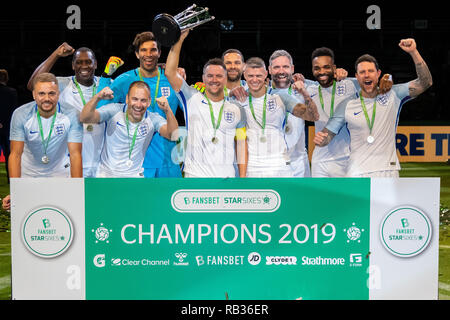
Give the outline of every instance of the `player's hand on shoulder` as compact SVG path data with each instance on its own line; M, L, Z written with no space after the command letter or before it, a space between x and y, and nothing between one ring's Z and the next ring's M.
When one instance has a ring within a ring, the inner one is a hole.
M229 97L234 97L240 102L245 102L248 96L248 92L241 86L239 86L229 91Z
M348 75L348 71L342 68L336 68L335 74L335 78L338 82L339 81L346 79Z
M393 85L392 76L389 74L385 74L380 78L379 83L378 90L379 94L384 94L391 90Z

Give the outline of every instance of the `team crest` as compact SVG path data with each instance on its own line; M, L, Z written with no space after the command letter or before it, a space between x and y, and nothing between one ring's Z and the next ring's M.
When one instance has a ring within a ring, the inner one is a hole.
M389 97L387 93L386 94L378 95L377 100L378 103L382 105L386 105L388 102Z
M140 136L146 136L149 132L149 128L148 123L144 123L140 125L138 129L138 132Z
M345 84L338 84L336 88L336 92L337 96L341 96L345 95L346 91L346 87Z
M276 109L277 105L277 103L275 99L271 99L267 101L267 110L272 111L274 111Z
M161 87L161 95L165 97L169 97L170 95L170 87Z
M63 135L65 132L65 127L63 123L55 125L55 129L54 127L55 133L57 135Z
M224 111L224 120L229 123L233 123L235 119L235 113L231 111Z

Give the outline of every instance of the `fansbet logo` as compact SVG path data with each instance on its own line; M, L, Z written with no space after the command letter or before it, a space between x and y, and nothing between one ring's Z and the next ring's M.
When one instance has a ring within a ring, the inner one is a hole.
M412 257L418 255L427 247L430 242L432 233L431 225L430 221L424 212L417 208L409 206L397 208L388 213L382 221L380 231L381 240L385 248L391 253L399 257Z
M69 247L73 238L73 226L71 221L67 215L62 210L50 207L44 207L32 211L26 218L22 227L22 238L27 249L35 255L44 258L53 258L58 256L65 252Z

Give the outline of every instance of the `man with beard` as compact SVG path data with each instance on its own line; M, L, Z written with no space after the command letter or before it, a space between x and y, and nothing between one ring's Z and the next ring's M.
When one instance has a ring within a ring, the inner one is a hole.
M290 165L294 173L294 177L311 177L308 155L305 146L305 122L302 118L296 117L286 111L283 129L288 149L288 155L290 159ZM271 76L271 86L269 86L269 93L277 93L282 92L297 97L302 96L300 92L295 89L292 77L294 70L293 60L290 54L284 50L276 50L269 59L269 73ZM305 90L303 87L299 90Z
M227 81L227 73L225 64L220 58L211 59L204 64L202 80L205 85L204 95L196 89L187 85L186 81L177 74L177 69L182 45L190 30L184 30L181 34L180 38L172 47L167 58L165 73L183 105L186 119L187 137L187 143L184 170L184 177L236 177L235 164L237 157L240 176L245 176L245 140L239 139L235 142L236 129L245 127L245 115L239 107L229 102L224 93L224 88Z
M337 105L343 101L350 98L355 98L360 88L357 79L353 78L347 78L347 72L343 69L336 69L334 53L330 48L322 47L314 50L311 56L312 66L312 73L317 82L306 80L307 89L318 106L320 118L315 124L315 131L316 133L322 130L330 117L334 114ZM348 131L343 128L328 145L322 147L316 146L313 152L311 164L313 177L345 177L350 151L350 137ZM389 74L385 74L380 81L378 89L382 95L392 88L392 82L389 78Z
M165 118L165 113L160 109L156 107L156 97L166 97L174 115L175 114L179 104L176 94L172 88L162 69L158 65L158 60L161 54L161 48L152 32L143 32L136 35L133 44L136 56L140 64L138 68L129 71L121 74L111 83L111 79L107 75L103 74L100 82L100 89L109 86L114 93L114 97L111 102L118 103L125 103L127 93L131 83L138 80L146 82L149 86L151 90L151 96L152 102L149 107L149 111L158 113ZM166 139L156 132L147 151L143 165L144 169L144 176L148 178L153 177L181 177L181 172L179 164L172 161L171 154L176 145L176 141L171 141ZM110 102L108 101L100 101L99 106L100 107Z
M325 47L314 49L311 56L313 77L318 81L307 86L307 89L317 104L320 117L315 123L315 131L316 133L322 130L330 117L333 115L338 104L350 97L356 97L357 89L354 82L350 79L336 80L336 66L334 60L334 54L332 50ZM312 177L345 177L350 152L349 147L350 143L350 139L348 131L344 129L338 132L331 143L323 147L317 146L314 149L311 161Z
M15 110L12 116L10 131L11 152L9 158L9 172L10 178L26 177L30 178L47 177L82 177L82 127L78 119L78 113L71 107L59 101L59 91L57 78L52 73L42 73L35 76L32 91L34 101L25 104ZM10 195L3 199L2 205L4 209L10 209Z
M248 147L248 154L247 177L293 177L293 171L289 164L290 161L284 136L283 125L287 111L293 115L309 121L314 121L318 119L317 107L305 90L301 90L302 96L298 98L281 91L278 94L270 93L266 85L267 72L264 61L259 58L255 57L247 60L244 72L244 76L248 86L248 98L241 104L246 114L246 120Z
M99 78L94 75L97 67L97 61L94 53L91 49L84 47L75 50L68 44L64 42L35 70L30 79L27 86L29 90L33 90L32 84L37 75L50 71L58 59L73 55L72 62L72 69L75 75L65 77L57 76L60 95L59 99L66 104L70 105L80 112L85 104L96 94L99 82ZM100 154L103 143L104 124L98 124L92 123L84 125L83 134L83 146L82 150L83 162L83 177L94 177L100 158Z
M416 67L417 79L409 82L393 86L391 91L380 95L377 86L381 71L375 58L367 54L358 58L355 64L356 76L361 88L358 98L347 101L343 101L322 131L317 132L313 142L317 145L322 146L329 144L343 126L346 124L351 137L350 148L350 154L347 175L355 177L399 177L400 166L396 151L396 129L400 112L404 103L422 93L432 85L432 76L425 62L419 53L414 39L402 39L399 44L400 48L411 56Z
M87 103L80 114L80 120L84 123L99 123L106 122L106 133L99 166L97 172L97 177L143 177L142 165L147 150L154 133L157 132L166 139L171 139L173 133L179 126L165 96L155 99L159 107L165 114L165 119L157 113L147 111L152 101L148 84L142 81L135 81L130 85L128 93L125 99L126 103L110 103L96 110L97 103L102 100L111 100L115 95L109 87L104 88Z

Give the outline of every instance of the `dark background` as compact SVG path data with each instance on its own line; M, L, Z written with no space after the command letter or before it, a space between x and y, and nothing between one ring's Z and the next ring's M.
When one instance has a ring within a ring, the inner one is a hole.
M256 55L267 61L274 50L285 49L294 57L295 70L312 79L310 54L316 47L327 46L335 51L337 65L348 70L350 76L354 76L354 62L361 54L368 53L377 57L382 73L391 73L396 84L416 79L415 67L410 56L398 47L399 39L411 37L416 39L419 51L427 63L433 76L434 84L429 90L416 99L407 103L402 110L400 124L450 125L450 109L448 95L450 68L450 14L443 2L431 1L414 2L318 1L273 1L269 2L247 1L195 1L200 6L208 6L215 20L195 29L184 43L180 65L186 69L189 84L200 81L203 64L210 58L219 56L228 48L240 48L246 59ZM126 63L114 76L138 66L138 62L130 46L136 33L151 30L152 19L159 13L165 12L175 15L191 5L193 1L168 1L155 1L90 2L85 1L45 2L3 2L0 12L0 67L8 70L10 78L9 85L18 90L20 104L31 101L32 97L25 87L35 68L44 60L64 41L76 48L83 46L93 49L98 59L97 75L101 74L110 55L120 56ZM79 4L81 11L81 30L69 30L65 24L70 15L66 11L70 4ZM366 11L370 4L377 4L381 10L381 30L367 30L366 22L370 15ZM72 75L70 57L59 60L51 71L59 76ZM234 28L226 31L220 24L226 20L232 20ZM165 62L169 48L163 48L160 62Z

